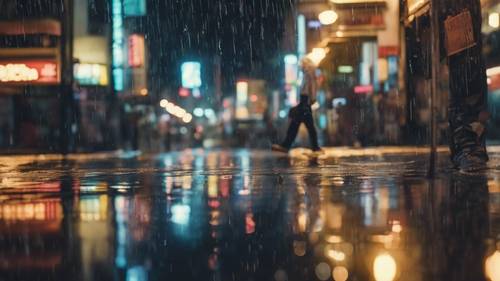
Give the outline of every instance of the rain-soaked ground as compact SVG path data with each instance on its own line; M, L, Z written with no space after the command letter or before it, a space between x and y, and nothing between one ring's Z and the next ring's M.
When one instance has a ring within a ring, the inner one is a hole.
M500 279L500 147L491 147L490 171L482 174L464 175L450 169L445 151L441 154L438 177L433 182L426 178L427 162L426 149L394 148L358 150L348 149L333 149L318 159L307 158L301 151L294 151L290 157L265 151L235 150L194 150L158 155L143 155L131 153L72 155L65 160L53 155L0 157L0 280L123 280L132 281L155 280L232 280L236 281L257 280L337 280L373 280L380 281L403 280L486 280L486 276L495 281Z

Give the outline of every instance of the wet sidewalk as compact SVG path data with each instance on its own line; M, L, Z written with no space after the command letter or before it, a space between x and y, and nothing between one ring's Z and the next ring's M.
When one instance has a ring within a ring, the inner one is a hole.
M114 153L70 155L66 160L57 155L33 156L0 156L0 280L276 280L375 280L379 281L402 280L500 280L500 147L490 147L490 171L469 176L452 170L448 162L446 149L440 149L438 177L432 181L427 178L427 149L410 147L387 147L367 149L332 148L318 158L310 158L305 151L295 150L286 155L264 151L240 150L193 150L164 154Z

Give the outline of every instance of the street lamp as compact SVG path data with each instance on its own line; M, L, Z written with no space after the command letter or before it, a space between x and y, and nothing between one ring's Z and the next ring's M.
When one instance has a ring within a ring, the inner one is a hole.
M497 28L500 27L500 14L496 12L489 14L488 21L489 26L493 28Z
M326 48L325 48L313 48L312 52L307 55L307 59L308 57L317 67L321 62L326 56L327 50Z
M330 25L334 23L338 20L338 15L335 11L331 10L327 10L322 12L321 12L318 17L321 24L326 25Z

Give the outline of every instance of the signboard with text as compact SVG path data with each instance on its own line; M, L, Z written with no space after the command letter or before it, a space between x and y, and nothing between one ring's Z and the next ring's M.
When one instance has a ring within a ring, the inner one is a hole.
M144 66L145 56L145 45L144 36L142 35L137 34L133 34L129 36L128 41L128 60L129 66L133 68L140 67Z
M53 84L60 84L60 72L58 64L55 60L7 60L9 61L0 60L0 84L11 84L34 85L44 84L48 85Z
M146 1L144 0L124 0L123 2L124 8L124 12L125 16L142 16L146 15Z

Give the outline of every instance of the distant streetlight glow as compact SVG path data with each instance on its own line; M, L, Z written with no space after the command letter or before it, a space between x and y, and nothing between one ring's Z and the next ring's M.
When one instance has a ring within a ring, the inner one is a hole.
M203 117L204 113L204 110L201 108L195 108L193 112L196 117Z
M496 12L489 14L488 22L490 27L495 28L499 28L500 26L500 13Z
M326 56L327 50L324 48L313 48L312 52L307 55L307 56L317 67L321 62Z
M338 15L335 11L331 10L327 10L322 12L321 12L318 17L321 24L326 25L330 25L334 23L338 20Z
M376 281L392 281L394 280L396 276L397 268L396 262L392 256L386 253L387 254L382 254L377 256L375 259L373 266L373 270L374 276Z
M187 113L187 115L186 113L182 119L183 122L186 123L190 123L192 121L193 117L191 114Z
M486 276L492 281L500 281L500 251L496 251L495 253L486 259L485 266Z
M333 271L333 279L336 281L346 281L348 278L349 274L347 269L343 266L337 266L339 267L335 267Z
M487 76L492 77L490 76L500 75L500 66L496 66L498 67L495 67L487 69Z

